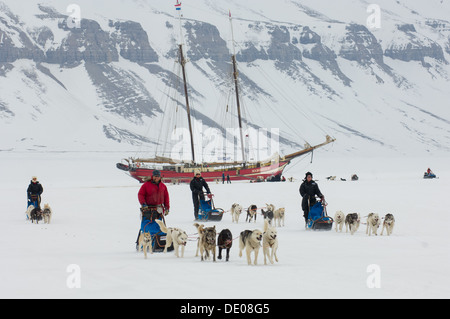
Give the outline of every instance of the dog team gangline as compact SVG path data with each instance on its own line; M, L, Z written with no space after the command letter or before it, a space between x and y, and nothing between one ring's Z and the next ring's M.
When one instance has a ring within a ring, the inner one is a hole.
M312 146L308 143L305 144L304 149L298 151L284 156L275 153L269 158L265 160L253 161L247 161L246 159L239 92L239 82L234 41L231 13L229 15L232 36L233 52L231 56L233 80L236 102L242 160L229 162L196 162L194 148L194 137L193 133L185 66L187 62L183 54L182 34L180 37L180 43L178 46L178 63L181 67L188 124L190 140L191 161L176 160L170 157L160 156L156 155L152 158L127 158L116 164L117 168L126 172L132 177L142 183L151 177L152 171L156 169L160 170L162 178L168 183L188 182L192 179L192 175L195 170L200 170L203 178L207 181L215 181L219 180L225 176L229 177L230 181L248 180L253 181L263 181L272 176L281 177L282 173L285 168L293 159L312 152L316 149L335 141L335 139L327 135L325 142ZM181 12L179 11L180 35L181 33Z

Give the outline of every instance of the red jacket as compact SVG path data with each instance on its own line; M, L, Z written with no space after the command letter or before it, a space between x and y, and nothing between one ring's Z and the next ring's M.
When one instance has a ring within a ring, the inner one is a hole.
M151 180L144 183L141 187L138 193L138 199L140 204L146 204L150 206L163 205L166 211L168 211L170 207L169 195L165 184L161 182L157 184L152 180Z

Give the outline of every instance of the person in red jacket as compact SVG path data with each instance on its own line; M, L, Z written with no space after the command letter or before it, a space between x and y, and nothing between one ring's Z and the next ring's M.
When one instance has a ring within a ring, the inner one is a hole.
M153 170L151 179L145 182L141 187L138 193L138 199L141 206L144 210L154 208L159 208L159 212L168 215L170 207L170 203L168 191L166 186L161 180L161 176L159 170Z
M159 219L160 220L169 213L170 203L168 191L166 185L161 180L161 173L157 170L153 170L151 179L145 182L141 187L138 193L138 198L141 208L142 215L140 232L150 232L153 238L156 235L166 235L162 233L159 226L155 220ZM136 244L138 249L138 241L137 239Z

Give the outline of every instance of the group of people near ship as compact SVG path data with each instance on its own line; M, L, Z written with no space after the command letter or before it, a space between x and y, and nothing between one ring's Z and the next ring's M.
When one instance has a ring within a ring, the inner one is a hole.
M170 206L169 194L166 186L161 180L161 174L159 170L154 170L150 179L143 183L138 193L138 199L141 206L142 218L140 231L145 232L150 232L152 236L161 232L156 220L162 220L169 214ZM316 203L316 195L324 202L324 196L321 192L317 183L312 178L312 172L307 172L303 181L299 189L300 194L302 198L302 206L303 214L306 224L310 208ZM190 183L190 189L192 193L192 198L194 210L194 217L197 221L201 200L205 200L205 191L208 198L212 197L211 191L208 184L202 176L200 170L195 170L193 178Z

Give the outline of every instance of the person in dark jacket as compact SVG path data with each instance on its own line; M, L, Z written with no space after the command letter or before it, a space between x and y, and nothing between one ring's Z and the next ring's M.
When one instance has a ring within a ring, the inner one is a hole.
M191 180L190 184L190 188L192 192L192 196L194 207L194 214L196 221L198 218L198 212L200 204L200 200L204 200L204 195L203 188L205 188L208 195L209 194L211 193L208 185L205 180L201 177L201 173L200 170L195 170L194 174L195 174L194 178Z
M27 189L27 196L28 202L27 206L33 205L36 207L40 207L41 197L42 192L43 194L43 189L42 185L38 181L36 176L33 176Z
M304 213L305 223L307 222L310 208L316 203L316 194L324 202L324 196L321 192L319 188L317 182L313 181L311 172L307 172L304 180L299 189L300 194L302 198L302 209Z

